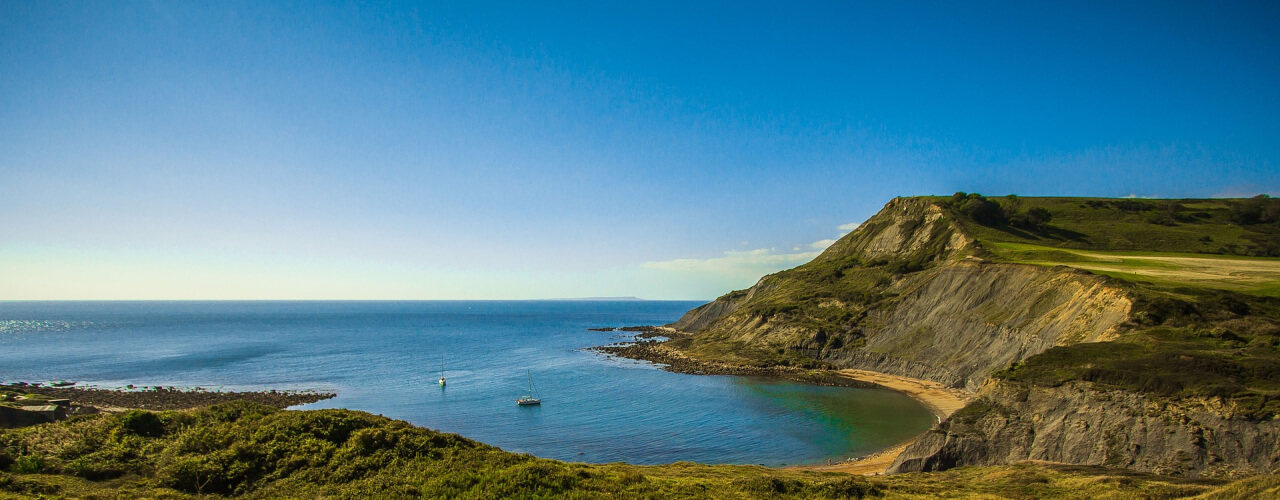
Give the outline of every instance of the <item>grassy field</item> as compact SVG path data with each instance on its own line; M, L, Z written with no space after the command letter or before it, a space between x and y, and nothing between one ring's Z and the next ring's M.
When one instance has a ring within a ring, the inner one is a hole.
M1275 222L1241 221L1242 208L1257 200L1239 199L1107 199L1085 198L1027 198L1007 197L988 197L1009 214L1027 213L1034 209L1044 209L1052 216L1042 228L1027 229L1004 223L981 223L961 217L965 230L984 243L1019 243L1067 249L1123 251L1140 251L1257 256L1280 256L1280 227ZM946 198L937 197L938 202L945 202Z
M1219 289L1264 296L1280 297L1280 258L1164 252L1080 250L1019 243L992 242L984 245L1002 261L1049 266L1063 265L1118 278L1126 281L1168 289L1187 287Z
M621 498L770 499L815 498L1185 498L1215 494L1215 498L1254 498L1259 492L1276 491L1280 482L1266 477L1234 482L1174 479L1111 469L1027 463L1006 466L962 468L941 473L872 477L748 466L677 463L663 466L601 465L568 463L511 453L450 434L414 427L404 422L348 410L285 411L250 403L229 403L195 411L145 412L81 417L65 422L0 432L0 472L0 498L217 498L224 495L243 498Z

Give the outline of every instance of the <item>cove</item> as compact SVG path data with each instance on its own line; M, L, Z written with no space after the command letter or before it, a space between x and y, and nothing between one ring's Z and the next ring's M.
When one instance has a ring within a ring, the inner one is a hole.
M649 363L609 357L585 348L628 339L624 333L588 331L592 327L669 323L699 303L656 301L511 301L305 302L46 302L0 303L0 381L72 380L97 386L154 385L239 389L322 389L339 393L336 398L300 407L306 409L341 407L371 412L471 438L511 451L570 461L655 464L679 461L777 465L813 464L875 452L923 432L935 421L932 413L911 398L895 391L815 386L764 378L686 375L663 371ZM544 401L539 407L518 407L514 400L526 392L529 377ZM442 355L448 386L437 385Z

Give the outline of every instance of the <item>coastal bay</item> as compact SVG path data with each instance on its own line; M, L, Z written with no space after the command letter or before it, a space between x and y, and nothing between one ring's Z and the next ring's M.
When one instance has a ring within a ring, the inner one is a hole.
M570 461L654 464L687 461L785 466L824 463L881 450L926 429L935 419L927 409L905 395L852 382L820 385L759 376L697 377L657 370L652 364L602 356L587 347L630 340L635 332L587 330L605 325L658 324L672 321L693 302L532 302L366 303L167 303L3 304L0 314L4 351L0 381L72 380L98 387L150 386L205 387L212 391L312 390L337 396L293 407L301 409L347 408L375 412L420 426L455 433L509 450ZM513 400L524 392L529 374L544 400L541 408L517 408ZM437 386L443 354L448 387Z

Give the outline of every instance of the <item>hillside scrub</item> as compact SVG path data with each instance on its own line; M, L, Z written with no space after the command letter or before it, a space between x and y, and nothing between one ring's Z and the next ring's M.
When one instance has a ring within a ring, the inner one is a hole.
M1280 201L1262 195L1248 199L1123 199L1015 197L987 198L969 194L962 205L956 205L955 198L934 197L935 202L948 206L966 231L983 243L1020 243L1044 246L1088 250L1146 251L1271 257L1280 257L1280 215ZM974 217L968 209L971 198L981 198L986 203L1000 207L1002 214L1024 214L1020 216ZM1050 218L1031 224L1032 211ZM1025 217L1027 223L1011 221Z
M193 411L96 415L0 433L0 498L46 495L67 498L145 497L194 498L215 495L243 498L305 497L354 498L694 498L717 499L788 498L957 498L985 495L1019 498L1179 498L1216 491L1255 491L1260 485L1204 481L1188 481L1107 469L1022 464L1006 467L972 468L931 475L913 474L885 478L731 465L672 464L660 466L600 465L568 463L511 453L454 435L416 427L403 422L349 410L286 411L239 401Z
M1176 296L1156 291L1138 289L1132 330L1113 342L1079 344L1057 347L994 374L995 378L1042 386L1057 386L1075 380L1087 381L1105 389L1121 389L1169 400L1215 398L1224 402L1234 415L1257 421L1280 416L1280 320L1280 299L1217 291L1186 289Z

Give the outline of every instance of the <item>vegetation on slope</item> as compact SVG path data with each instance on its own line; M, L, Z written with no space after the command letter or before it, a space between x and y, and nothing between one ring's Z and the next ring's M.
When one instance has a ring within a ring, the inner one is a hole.
M983 243L1019 243L1070 249L1194 253L1229 255L1280 257L1280 202L1263 195L1248 199L1108 199L1086 198L1028 198L1013 196L987 198L972 194L958 193L949 198L935 197L931 199L951 208L966 231ZM1018 224L1030 213L1041 213L1040 224ZM983 211L970 208L974 203L987 206Z
M1270 419L1280 414L1280 320L1280 299L1214 290L1183 288L1175 294L1137 286L1134 293L1143 299L1136 307L1135 321L1128 326L1129 332L1112 342L1079 344L1053 348L994 375L998 378L1041 386L1058 386L1072 380L1089 381L1103 389L1122 389L1168 400L1216 398L1224 402L1231 414L1255 420Z
M1127 390L1166 400L1218 398L1233 415L1258 420L1280 415L1280 259L1268 258L1280 254L1280 201L1261 196L1244 200L1107 200L1072 198L1002 198L1002 214L1038 209L1051 214L1052 223L1035 228L1017 228L1003 221L983 221L961 215L960 223L977 238L995 261L1051 266L1068 266L1117 278L1135 299L1133 319L1114 342L1078 344L1054 348L994 375L1000 379L1052 387L1074 380L1090 381L1101 388Z
M840 474L741 466L716 466L681 463L662 466L599 465L568 463L510 453L460 437L411 426L404 422L347 410L286 411L240 401L193 411L145 412L91 416L0 433L0 498L46 496L74 498L191 498L220 494L250 498L296 497L375 498L718 498L959 498L981 496L1016 498L1181 498L1218 492L1250 492L1277 488L1277 482L1230 483L1180 480L1106 469L1024 464L1002 467L965 468L944 473L865 478Z

